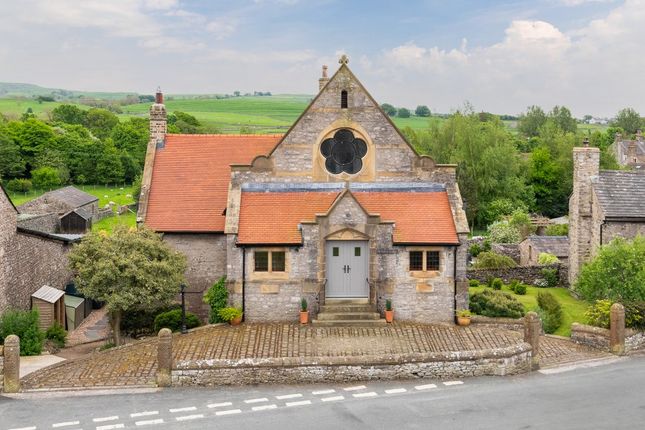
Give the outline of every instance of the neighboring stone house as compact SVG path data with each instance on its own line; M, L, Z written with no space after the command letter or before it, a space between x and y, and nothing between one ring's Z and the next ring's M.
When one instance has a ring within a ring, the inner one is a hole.
M520 258L520 265L524 266L533 265L538 265L538 258L541 253L546 253L554 255L558 258L559 262L563 264L568 264L569 246L568 236L550 236L530 235L519 244Z
M56 224L52 226L48 224L52 229L47 231L54 233L82 233L90 229L93 221L98 221L99 210L98 205L98 198L70 185L53 191L48 192L28 202L18 206L18 210L23 216L20 221L21 225L28 219L32 226L34 222L49 222L42 219L37 221L34 219L35 215L42 216L50 216L54 215L57 217ZM45 225L41 223L41 228Z
M629 167L635 170L645 170L645 142L643 139L641 131L638 129L634 140L624 140L622 134L617 133L614 141L611 146L611 149L619 165Z
M147 152L137 221L163 234L165 240L187 255L189 264L187 276L191 293L187 296L191 308L204 315L201 294L221 276L227 276L231 302L243 306L247 321L296 321L301 297L306 298L315 317L320 305L340 299L361 299L382 311L386 299L392 299L397 319L428 322L453 321L455 309L467 307L466 255L468 227L456 178L456 165L437 165L432 158L417 153L350 70L343 55L338 71L329 79L324 66L318 94L285 135L175 135L166 133L166 112L160 92L150 112L151 137Z
M599 148L589 147L586 141L585 146L573 148L574 173L573 182L573 192L569 202L569 264L569 281L573 285L583 264L590 259L601 245L606 244L618 236L633 238L638 234L645 235L645 173L630 171L600 171L600 152Z
M18 226L18 212L6 193L0 185L0 313L9 308L30 309L30 296L45 284L62 290L71 279L72 275L68 267L68 260L66 255L72 244L80 239L80 235L53 234L22 226Z

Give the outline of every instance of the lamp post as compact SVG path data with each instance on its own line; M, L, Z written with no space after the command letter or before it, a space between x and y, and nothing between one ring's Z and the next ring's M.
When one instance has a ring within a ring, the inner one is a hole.
M187 332L186 323L186 314L185 297L185 293L186 285L182 283L180 286L181 301L182 317L181 333L184 334Z

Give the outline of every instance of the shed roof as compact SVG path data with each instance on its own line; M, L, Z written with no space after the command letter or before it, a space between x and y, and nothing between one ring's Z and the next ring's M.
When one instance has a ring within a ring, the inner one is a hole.
M639 172L621 171L601 171L598 178L593 184L593 188L606 218L645 218L645 174Z
M154 164L145 224L154 230L164 232L224 232L225 218L224 214L227 204L231 164L250 164L256 156L268 154L280 139L282 135L202 135L168 134L163 148L157 149Z
M60 214L91 203L98 201L97 197L87 193L73 186L68 186L56 190L50 191L38 197L19 206L18 209L21 212L36 213L46 213L55 212Z
M65 295L64 291L45 285L40 288L34 293L32 294L32 298L40 299L49 303L54 303L58 301L61 297Z
M524 241L528 241L536 251L548 253L560 257L567 257L569 254L569 241L567 236L546 236L530 235Z

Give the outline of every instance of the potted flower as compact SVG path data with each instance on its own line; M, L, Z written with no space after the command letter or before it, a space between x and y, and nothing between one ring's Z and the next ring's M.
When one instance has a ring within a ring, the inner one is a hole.
M308 304L306 299L305 298L301 298L300 305L300 311L299 316L300 324L307 324L309 315L308 310Z
M226 307L219 310L218 314L222 320L229 322L230 325L238 325L241 323L243 314L242 310L240 308L232 307Z
M456 312L457 318L457 322L459 326L466 326L470 325L471 321L471 311L467 309L461 309Z
M385 303L385 319L387 323L392 323L393 319L393 316L392 303L391 299L387 299Z

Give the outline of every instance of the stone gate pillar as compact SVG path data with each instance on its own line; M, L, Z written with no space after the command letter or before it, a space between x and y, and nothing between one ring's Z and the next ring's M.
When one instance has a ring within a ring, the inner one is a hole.
M167 328L164 328L159 331L158 338L157 371L156 379L158 387L166 387L171 386L172 356L172 334L171 330Z
M10 335L5 338L4 347L4 391L7 393L16 393L20 391L20 381L19 377L20 359L20 341L18 336L14 335Z
M613 354L620 355L624 355L625 351L625 310L623 304L615 303L611 306L610 313L610 350Z
M538 356L539 352L539 343L542 325L539 316L534 312L528 312L524 318L524 341L530 344L532 348L531 370L535 370L539 368L539 360Z

